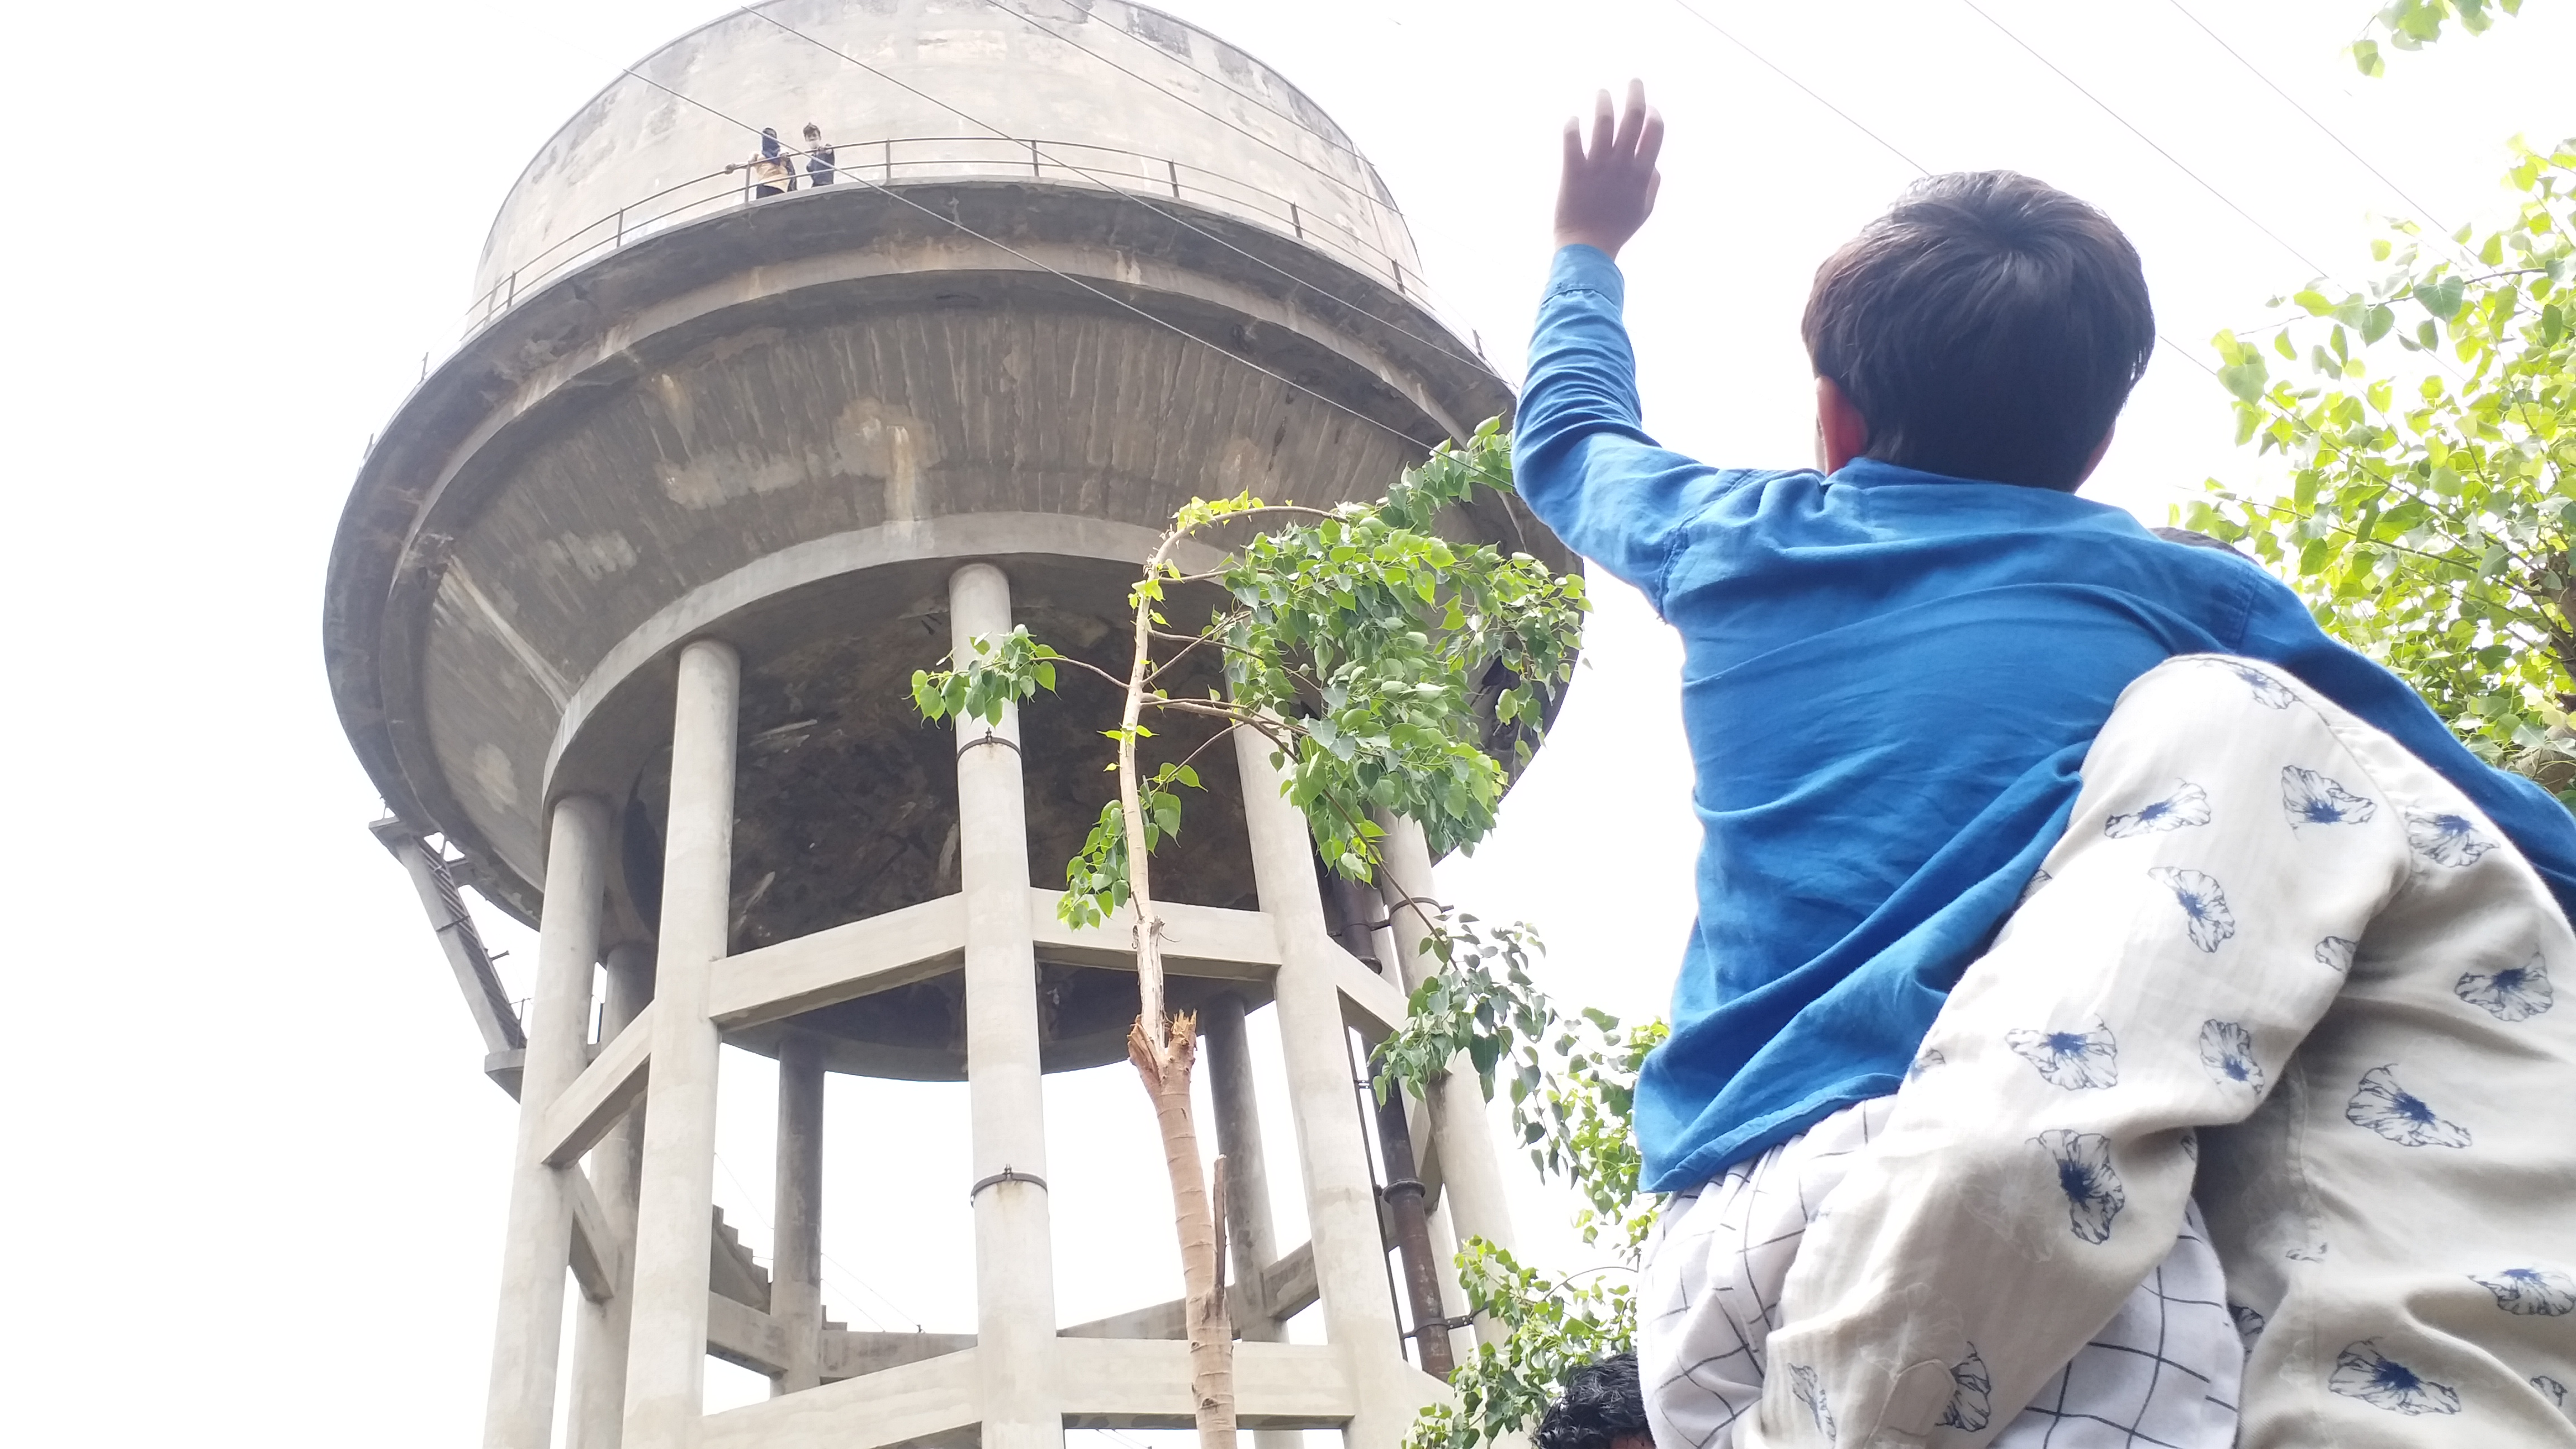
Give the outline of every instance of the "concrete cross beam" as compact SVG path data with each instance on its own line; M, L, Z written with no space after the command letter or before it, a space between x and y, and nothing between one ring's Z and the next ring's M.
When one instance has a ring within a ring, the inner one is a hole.
M630 1026L601 1049L574 1081L547 1109L542 1137L542 1161L557 1167L571 1164L592 1148L647 1091L653 1033L652 1020L655 1008L648 1004Z
M966 927L963 896L953 894L726 958L715 966L709 984L709 1012L722 1029L736 1031L940 975L962 962Z
M572 1234L569 1267L584 1297L594 1303L604 1303L615 1297L630 1268L631 1245L615 1225L594 1192L586 1174L577 1168L563 1169L562 1181L571 1206Z
M1068 1339L1060 1341L1058 1368L1065 1386L1064 1409L1068 1428L1188 1428L1192 1423L1188 1344L1169 1340ZM1235 1367L1238 1420L1247 1429L1334 1428L1352 1419L1359 1407L1339 1350L1332 1346L1248 1342L1235 1345ZM1425 1404L1444 1390L1416 1373L1425 1390L1419 1401Z
M695 1449L881 1449L971 1427L981 1418L979 1348L970 1348L858 1378L704 1417L696 1425Z
M1166 923L1164 963L1170 975L1265 983L1276 973L1280 959L1275 929L1262 912L1158 901L1155 907ZM1030 893L1034 943L1053 959L1086 966L1132 971L1136 961L1130 920L1122 915L1100 925L1074 928L1062 921L1056 910L1060 892L1034 887Z
M973 1334L878 1332L827 1329L822 1337L821 1376L827 1383L870 1376L907 1365L973 1348L976 1342Z

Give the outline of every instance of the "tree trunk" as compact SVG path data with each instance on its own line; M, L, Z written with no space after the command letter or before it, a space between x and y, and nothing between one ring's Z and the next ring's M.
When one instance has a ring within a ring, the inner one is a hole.
M1184 1274L1184 1310L1189 1342L1194 1413L1201 1449L1235 1449L1236 1413L1231 1367L1233 1336L1223 1297L1222 1256L1218 1212L1202 1174L1191 1100L1191 1082L1195 1060L1195 1021L1184 1013L1170 1020L1167 1047L1157 1044L1141 1017L1131 1030L1128 1049L1155 1107L1171 1185Z
M1121 721L1116 762L1137 959L1140 1012L1129 1037L1129 1053L1155 1106L1172 1192L1184 1277L1184 1314L1190 1348L1194 1415L1201 1449L1236 1449L1231 1327L1223 1300L1221 1229L1223 1166L1220 1158L1216 1206L1202 1175L1190 1092L1195 1055L1195 1021L1189 1014L1166 1018L1164 974L1160 952L1163 924L1154 906L1135 741L1150 677L1155 593L1141 586L1135 595L1134 652ZM1182 533L1168 531L1144 567L1144 584L1155 583Z

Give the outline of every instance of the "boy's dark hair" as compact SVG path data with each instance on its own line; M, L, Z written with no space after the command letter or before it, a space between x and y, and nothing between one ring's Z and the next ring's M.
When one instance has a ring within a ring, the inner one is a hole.
M2071 491L2147 365L2157 335L2138 253L2108 217L2076 198L2016 172L1990 171L1927 177L1819 267L1801 328L1816 374L1836 383L1868 423L1868 458L1951 476Z
M1530 1441L1535 1449L1609 1449L1618 1441L1650 1435L1635 1355L1632 1350L1568 1372L1562 1396L1547 1409Z

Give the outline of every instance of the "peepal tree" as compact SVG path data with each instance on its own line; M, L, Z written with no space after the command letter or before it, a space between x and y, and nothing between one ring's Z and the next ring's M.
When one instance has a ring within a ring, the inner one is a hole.
M1579 575L1558 575L1532 556L1449 542L1436 527L1442 514L1483 491L1510 491L1509 440L1493 421L1458 448L1443 444L1376 503L1317 508L1239 497L1189 503L1157 544L1131 593L1133 651L1124 677L1062 654L1020 627L913 679L914 702L925 719L964 715L997 722L1006 704L1056 689L1068 669L1116 692L1122 711L1109 739L1117 789L1068 867L1058 915L1079 928L1129 915L1141 998L1128 1049L1155 1108L1170 1181L1184 1276L1196 1422L1203 1447L1229 1449L1235 1441L1231 1327L1223 1297L1224 1161L1204 1180L1190 1093L1196 1038L1192 1015L1166 1012L1162 922L1149 881L1152 851L1181 832L1185 792L1199 788L1195 754L1143 771L1136 747L1172 715L1208 717L1222 725L1200 751L1245 728L1266 739L1325 864L1346 877L1368 881L1379 864L1380 812L1417 821L1435 854L1472 846L1491 830L1506 783L1540 738L1547 709L1569 680L1586 600ZM1204 533L1246 523L1268 529L1204 572L1183 571L1182 547ZM1172 590L1215 584L1228 600L1198 629L1175 629L1163 611ZM1197 699L1173 695L1169 683L1211 653L1221 659L1225 688Z
M1460 914L1438 924L1425 944L1438 964L1411 997L1406 1025L1378 1048L1376 1091L1424 1095L1431 1079L1463 1062L1476 1071L1487 1100L1506 1082L1513 1128L1541 1176L1573 1187L1584 1202L1575 1223L1585 1243L1609 1248L1616 1262L1569 1275L1549 1276L1519 1263L1508 1251L1481 1238L1470 1239L1459 1255L1461 1286L1473 1314L1502 1326L1501 1343L1485 1342L1449 1378L1456 1400L1424 1408L1406 1437L1404 1449L1477 1449L1533 1427L1572 1370L1634 1347L1636 1300L1621 1275L1634 1275L1657 1215L1656 1200L1638 1193L1642 1162L1633 1131L1635 1087L1645 1056L1668 1035L1661 1020L1623 1030L1617 1018L1591 1007L1566 1016L1536 987L1527 971L1538 937L1526 926L1491 928Z
M2300 314L2263 344L2219 333L2220 379L2234 395L2239 441L2287 460L2289 489L2271 498L2212 481L2213 498L2180 513L2191 527L2249 546L2267 563L2285 570L2329 631L2380 660L2426 697L2477 753L2530 774L2576 806L2576 572L2570 564L2571 510L2576 510L2576 140L2543 152L2521 147L2507 181L2523 198L2515 217L2497 229L2430 237L2409 221L2372 245L2386 271L2361 291L2327 293L2319 283L2287 300ZM2273 376L2276 361L2306 368L2313 382Z
M2381 47L2382 37L2390 48L2412 52L2439 39L2447 22L2456 22L2470 35L2482 34L2493 25L2495 11L2514 16L2521 10L2521 0L2393 0L2369 19L2368 34L2348 47L2348 53L2364 76L2384 76L2387 65Z

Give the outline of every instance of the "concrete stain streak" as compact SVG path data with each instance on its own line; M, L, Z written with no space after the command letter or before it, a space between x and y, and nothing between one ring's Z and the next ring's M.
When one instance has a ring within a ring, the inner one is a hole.
M843 408L834 428L836 470L850 477L883 479L885 517L892 519L921 518L919 487L925 466L938 462L938 436L904 410L871 397L856 398Z
M494 804L505 809L516 809L524 804L518 787L515 771L506 753L497 745L487 742L477 745L472 755L470 767L473 780Z
M598 581L636 565L639 556L634 546L622 533L610 531L589 535L566 532L539 545L538 550L541 556L559 565L573 568L589 580Z
M664 493L682 507L698 510L712 509L734 499L779 492L810 481L806 463L796 458L754 455L747 451L732 450L694 456L664 474L660 480Z
M571 684L545 660L476 583L461 562L452 562L440 581L439 597L459 614L479 621L517 660L560 711L572 694Z

